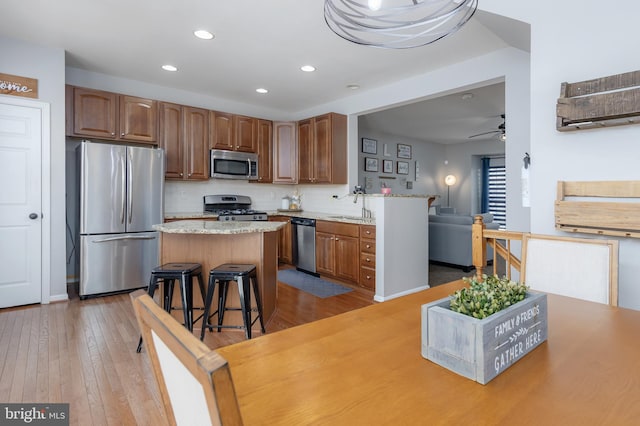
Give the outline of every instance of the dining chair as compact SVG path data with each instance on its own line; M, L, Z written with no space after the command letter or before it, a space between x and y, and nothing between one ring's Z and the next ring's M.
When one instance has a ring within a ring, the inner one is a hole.
M501 230L491 230L484 227L481 216L476 216L472 230L473 258L477 278L481 278L486 269L487 261L487 246L493 247L493 275L497 272L500 265L504 265L506 277L525 283L534 290L552 293L617 306L618 302L618 241L592 238L582 238L536 234Z
M152 368L162 399L168 421L172 425L243 425L231 373L227 361L215 351L211 350L169 314L156 304L144 290L139 290L130 294L137 319L151 363Z

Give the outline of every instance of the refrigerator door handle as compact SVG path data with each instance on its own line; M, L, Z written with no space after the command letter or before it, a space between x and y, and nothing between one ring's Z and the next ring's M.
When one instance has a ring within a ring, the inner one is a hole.
M125 207L126 185L125 162L125 158L121 158L120 164L122 171L122 173L120 173L121 177L122 188L121 203L121 223L124 224L125 220Z
M123 240L152 240L158 238L155 236L113 236L115 237L110 237L91 241L94 243L99 243L116 241Z
M133 205L133 189L131 186L132 178L132 174L133 164L131 156L131 152L128 148L127 153L127 177L129 184L127 191L127 199L128 223L131 224L132 222L133 208L132 203Z

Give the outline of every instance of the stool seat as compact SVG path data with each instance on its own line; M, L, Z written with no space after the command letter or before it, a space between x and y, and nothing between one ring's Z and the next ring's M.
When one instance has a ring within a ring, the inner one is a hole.
M247 339L251 339L251 327L256 321L260 321L261 331L265 334L262 311L262 305L257 280L256 266L252 264L241 264L227 263L218 266L210 271L204 311L204 317L201 332L201 339L202 341L207 327L212 332L213 326L217 327L218 332L223 328L244 328ZM228 290L230 281L235 281L237 284L241 306L238 308L226 306ZM229 310L234 310L241 311L243 320L243 326L230 325L223 325L224 313ZM214 313L210 314L211 306L216 285L218 283L218 308ZM252 286L257 307L254 309L251 308L251 290ZM216 325L212 324L209 319L216 315L218 320ZM251 313L257 310L257 316L252 322Z
M180 276L186 273L194 274L201 270L201 265L197 263L168 263L156 267L152 269L152 274L161 274L167 276L173 275Z
M193 331L193 323L198 320L193 320L193 276L197 278L203 302L205 301L205 293L202 272L202 266L198 263L166 263L152 269L151 276L147 292L152 299L158 285L162 280L164 293L163 307L165 311L169 312L173 309L171 305L173 297L174 283L177 279L179 283L180 287L184 325L189 331ZM142 337L140 337L137 352L140 352L142 347Z
M256 266L252 264L234 264L229 263L218 266L209 272L215 274L217 279L224 279L233 280L237 277L242 276L247 276L256 270Z

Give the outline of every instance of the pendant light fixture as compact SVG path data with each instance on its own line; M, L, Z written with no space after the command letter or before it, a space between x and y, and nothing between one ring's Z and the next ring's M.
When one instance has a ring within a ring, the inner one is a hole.
M359 44L383 48L400 49L422 46L432 43L458 30L472 17L477 8L478 0L325 0L324 12L326 23L332 31L344 39Z

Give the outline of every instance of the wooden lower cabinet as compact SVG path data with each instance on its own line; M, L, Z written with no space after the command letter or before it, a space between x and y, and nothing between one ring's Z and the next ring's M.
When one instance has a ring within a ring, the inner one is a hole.
M285 226L278 231L278 259L279 263L292 264L293 261L292 256L292 233L290 221L290 218L286 216L270 216L268 221L288 222Z
M360 268L359 281L359 285L370 290L374 291L376 282L375 278L376 256L376 229L374 225L360 225L360 255L359 262Z
M359 225L326 221L317 221L316 226L316 271L321 274L340 279L353 284L358 284L359 280L359 250Z

